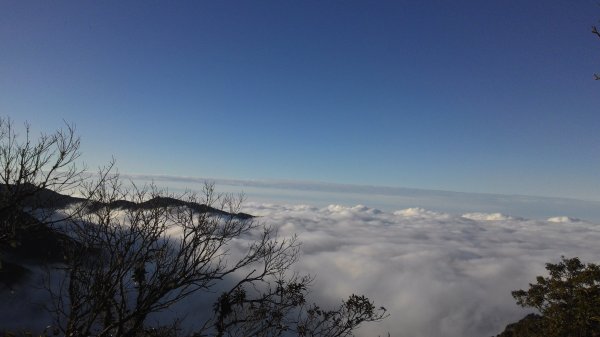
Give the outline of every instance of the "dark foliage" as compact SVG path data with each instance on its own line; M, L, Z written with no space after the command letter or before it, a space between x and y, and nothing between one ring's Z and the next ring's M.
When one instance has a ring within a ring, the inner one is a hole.
M519 290L511 292L518 304L524 307L531 307L537 309L541 315L540 323L541 331L541 336L556 337L595 337L600 336L600 266L593 264L583 264L577 257L569 259L562 257L561 261L555 264L549 263L545 265L549 273L548 277L538 276L535 284L530 284L529 290Z
M543 336L542 329L543 328L542 321L542 317L539 315L531 313L533 314L529 314L522 319L517 322L509 324L502 333L495 337L538 337Z

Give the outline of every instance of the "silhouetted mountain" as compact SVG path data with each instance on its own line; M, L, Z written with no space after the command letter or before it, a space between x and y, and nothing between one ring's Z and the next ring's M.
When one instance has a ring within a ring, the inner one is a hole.
M27 265L40 265L59 262L64 259L66 250L78 243L66 235L55 230L22 209L29 207L36 209L44 208L61 210L71 205L85 201L84 199L61 194L48 189L36 189L33 185L9 186L0 184L0 216L10 216L9 220L25 225L17 227L14 238L8 241L0 241L0 285L3 284L9 288L28 274ZM165 197L157 197L141 203L137 203L125 200L112 201L108 206L112 208L129 209L149 209L155 207L187 207L201 213L210 213L223 216L232 216L242 219L250 219L254 216L244 213L232 214L203 204L188 202L173 198ZM8 204L8 200L14 195L19 195L18 203ZM93 203L87 206L92 209L107 206L102 203Z
M248 219L253 218L253 216L245 213L237 213L233 214L204 204L184 201L175 198L167 197L155 197L155 198L139 203L137 203L125 200L118 200L110 203L109 206L111 207L125 209L150 209L156 207L187 207L199 213L210 213L220 215L232 215L235 217L242 219ZM105 205L101 203L96 203L89 206L92 210L98 207L104 207Z
M4 185L0 185L0 198L5 194L13 194L17 193L24 196L20 202L20 206L28 207L56 209L65 208L73 204L85 201L85 199L61 194L49 189L39 189L30 184L25 184L18 187ZM212 213L220 215L231 215L243 219L248 219L254 216L244 213L231 214L225 211L203 204L183 201L175 198L167 197L157 197L141 203L137 203L126 200L119 200L109 203L110 207L126 209L147 209L155 207L179 207L186 206L200 213ZM94 203L89 206L92 209L105 206L105 204L99 203ZM15 192L16 188L20 189Z
M12 185L6 185L2 184L0 187L0 197L2 201L7 200L18 201L19 205L25 207L57 209L60 208L64 208L74 203L83 201L84 199L61 194L46 188L39 188L32 184Z

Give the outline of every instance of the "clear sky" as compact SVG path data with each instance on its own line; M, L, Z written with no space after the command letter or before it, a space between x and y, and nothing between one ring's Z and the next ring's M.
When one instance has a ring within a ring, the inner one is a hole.
M600 72L600 39L592 35L589 28L600 21L600 7L595 0L503 1L26 1L0 1L0 113L20 123L27 120L38 130L54 130L65 120L76 124L83 141L84 160L92 167L106 163L114 154L121 172L240 179L282 179L421 188L460 191L561 196L600 200L600 81L593 81L593 72Z

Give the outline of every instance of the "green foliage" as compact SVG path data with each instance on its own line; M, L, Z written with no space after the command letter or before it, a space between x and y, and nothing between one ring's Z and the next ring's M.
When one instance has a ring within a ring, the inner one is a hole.
M522 290L513 291L512 295L516 300L519 306L536 308L542 316L542 336L557 337L568 337L575 336L579 337L600 336L600 266L593 264L583 264L577 257L569 259L563 257L558 264L547 263L546 268L549 273L548 277L537 276L535 284L530 284L528 291Z

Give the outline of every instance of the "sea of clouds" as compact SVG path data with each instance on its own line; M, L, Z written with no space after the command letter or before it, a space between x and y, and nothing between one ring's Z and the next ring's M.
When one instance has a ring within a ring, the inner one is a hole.
M387 307L389 317L380 323L364 325L356 334L361 337L376 336L421 337L488 337L500 333L506 325L519 319L532 310L522 309L516 305L510 294L512 290L527 288L537 275L545 275L545 263L558 261L562 255L569 257L578 256L585 262L600 262L600 225L594 222L559 216L543 219L526 218L497 213L449 213L419 208L409 208L387 211L360 205L355 206L329 205L324 207L298 204L248 202L241 211L258 216L255 221L276 228L282 237L298 234L301 243L301 256L294 270L315 276L310 298L324 306L334 306L351 294L365 294L377 305ZM31 304L46 302L47 296L32 277L30 284L22 284L0 294L0 314L4 328L31 327L43 329L49 317L40 307ZM199 313L209 314L213 298L193 296L173 309L152 318L160 321L192 313L188 322L196 321ZM235 245L242 247L249 243L241 239ZM39 268L33 275L43 275L43 270Z
M586 221L559 216L546 219L527 219L496 213L449 214L420 208L411 208L388 212L360 205L352 207L333 205L325 207L255 203L249 203L243 211L258 216L262 223L278 228L281 235L299 234L302 254L296 270L316 276L312 293L314 299L331 304L335 303L353 293L365 294L377 304L386 307L390 315L383 323L366 325L359 331L358 336L400 336L427 337L442 336L485 337L500 333L508 323L518 320L531 311L518 307L511 296L511 290L527 288L529 282L534 282L536 275L545 275L545 263L558 261L562 255L569 257L577 256L586 262L600 262L600 226Z

